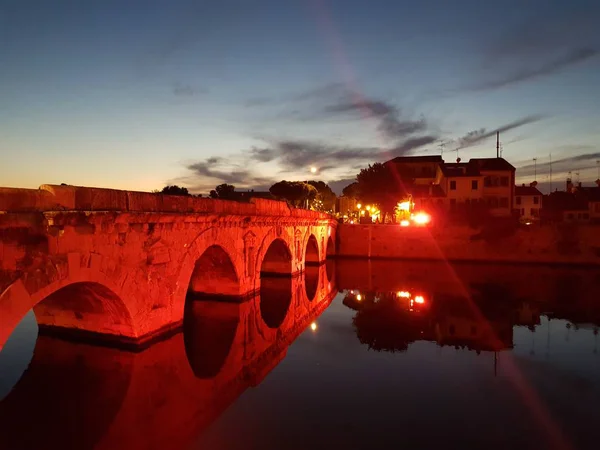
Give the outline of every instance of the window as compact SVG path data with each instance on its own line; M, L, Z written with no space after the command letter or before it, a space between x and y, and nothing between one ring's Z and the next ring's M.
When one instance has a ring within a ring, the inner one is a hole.
M499 200L499 206L502 208L507 208L508 206L508 198L506 197L501 197Z
M524 216L525 214L525 209L523 208L520 209L521 213L521 216Z
M521 198L522 197L518 196L516 197L515 198L515 204L517 205L521 205Z
M452 180L454 181L450 181L450 190L456 190L456 181Z
M533 203L537 205L538 203L539 205L539 198L538 196L534 196L533 199Z
M500 178L500 185L503 186L508 186L509 177L504 176Z
M484 181L484 185L485 187L489 187L492 186L492 178L489 176L485 176Z
M472 190L478 190L478 180L472 180L471 185L472 183Z
M538 217L539 213L539 209L537 208L531 208L531 216L534 217Z

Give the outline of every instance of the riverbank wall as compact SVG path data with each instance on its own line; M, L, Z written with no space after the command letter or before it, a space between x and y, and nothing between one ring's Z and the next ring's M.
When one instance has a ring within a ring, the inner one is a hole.
M402 227L398 225L364 225L344 224L338 227L337 258L357 258L414 260L536 264L595 265L600 266L600 226L586 225L525 225L508 229L479 229L466 226L426 227Z

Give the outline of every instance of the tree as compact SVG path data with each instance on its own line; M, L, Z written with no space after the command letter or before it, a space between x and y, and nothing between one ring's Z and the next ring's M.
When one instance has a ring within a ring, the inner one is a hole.
M288 181L283 180L271 186L269 192L275 197L286 200L294 206L298 207L302 205L306 207L308 203L312 201L317 197L318 193L317 189L315 187L304 182Z
M161 193L167 195L189 196L191 195L188 191L188 189L184 187L180 187L176 185L167 185L169 186L165 186L162 190Z
M400 200L404 198L407 193L403 183L395 175L390 166L380 163L376 163L361 170L357 177L357 187L361 201L368 203L378 204L382 212L387 213L393 213L394 208Z
M322 181L308 181L308 184L314 187L317 191L317 195L315 200L313 204L314 209L321 211L333 211L337 198L336 194L332 190L328 184Z
M224 183L216 186L215 190L211 190L209 194L211 198L216 199L235 200L237 196L235 190L235 186L228 184Z
M358 182L353 182L345 187L342 191L342 195L346 197L353 198L358 198L359 196L359 186Z

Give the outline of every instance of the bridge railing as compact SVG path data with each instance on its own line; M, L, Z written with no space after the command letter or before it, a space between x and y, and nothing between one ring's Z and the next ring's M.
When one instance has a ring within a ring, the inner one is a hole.
M284 202L258 198L254 198L248 203L187 196L177 196L152 193L62 185L41 185L39 189L0 188L0 211L13 212L74 211L108 211L131 212L191 213L238 215L292 216L300 218L325 219L332 218L328 214L313 211L291 208Z

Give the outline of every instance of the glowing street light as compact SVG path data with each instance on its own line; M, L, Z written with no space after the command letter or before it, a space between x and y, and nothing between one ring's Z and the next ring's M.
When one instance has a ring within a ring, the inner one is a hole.
M367 205L366 208L367 211L370 211L371 210L371 206L369 205Z
M359 210L362 208L362 205L363 204L359 203L356 205Z

